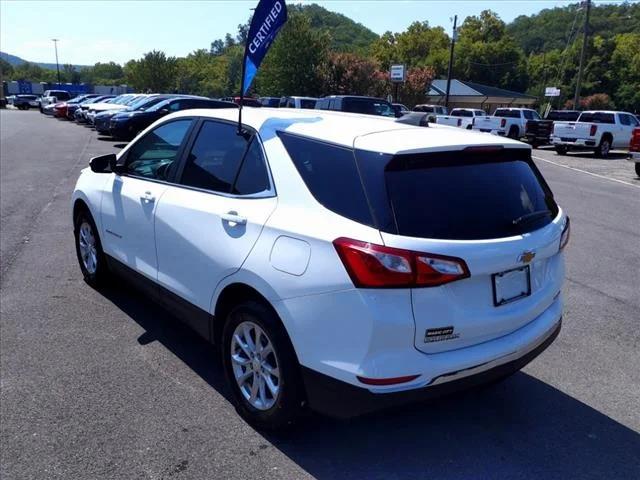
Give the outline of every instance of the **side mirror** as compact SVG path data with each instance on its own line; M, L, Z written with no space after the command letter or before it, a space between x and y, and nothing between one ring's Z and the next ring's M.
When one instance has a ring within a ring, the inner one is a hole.
M93 172L98 173L109 173L111 172L118 173L123 168L117 164L117 156L113 153L103 155L91 158L89 162L90 167Z

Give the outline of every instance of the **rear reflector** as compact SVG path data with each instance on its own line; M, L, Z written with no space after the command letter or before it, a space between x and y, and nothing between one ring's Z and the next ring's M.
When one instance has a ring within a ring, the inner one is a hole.
M361 383L369 385L381 386L394 385L403 383L407 383L419 377L421 375L411 375L407 376L390 378L369 378L358 376L356 377Z
M464 260L458 258L428 253L411 251L383 246L346 238L338 238L333 243L335 248L355 286L359 288L399 288L434 287L469 277L470 273Z

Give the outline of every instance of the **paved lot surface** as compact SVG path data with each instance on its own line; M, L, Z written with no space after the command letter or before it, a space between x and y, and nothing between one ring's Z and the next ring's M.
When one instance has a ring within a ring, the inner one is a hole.
M1 177L0 396L1 479L159 479L248 478L388 479L439 478L509 479L640 478L640 189L539 161L539 165L572 220L572 238L568 253L565 324L558 340L526 369L500 385L395 412L390 412L345 423L314 417L288 435L262 435L241 421L227 400L216 353L167 314L125 287L96 292L82 282L72 242L69 197L78 173L90 156L117 150L115 142L99 140L91 129L44 117L36 112L1 111ZM558 162L574 162L540 150L536 155ZM632 169L627 168L629 182L636 182Z

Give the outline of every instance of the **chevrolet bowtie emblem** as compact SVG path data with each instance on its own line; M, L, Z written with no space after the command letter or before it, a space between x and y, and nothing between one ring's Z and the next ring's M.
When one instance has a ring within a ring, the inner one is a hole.
M527 264L531 262L536 255L536 253L532 251L525 251L518 257L518 261L523 262L521 263Z

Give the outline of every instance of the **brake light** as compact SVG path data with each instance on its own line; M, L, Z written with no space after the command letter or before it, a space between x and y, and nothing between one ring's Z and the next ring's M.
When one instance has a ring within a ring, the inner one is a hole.
M597 130L597 125L591 125L590 130L590 136L594 136L596 134Z
M571 218L567 217L566 222L561 235L560 242L559 250L561 250L565 248L569 241L570 235L570 219Z
M465 262L459 258L400 249L378 245L346 238L337 238L333 243L336 250L355 286L359 288L397 288L434 287L469 277L470 273Z

